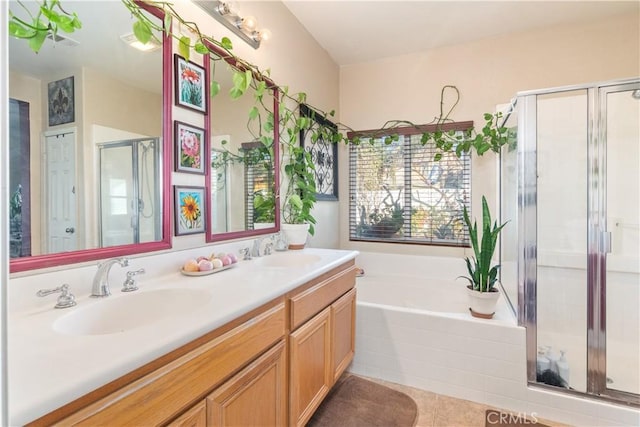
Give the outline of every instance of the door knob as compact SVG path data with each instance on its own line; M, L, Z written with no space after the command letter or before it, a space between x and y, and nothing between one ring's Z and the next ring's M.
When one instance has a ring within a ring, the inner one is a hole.
M75 231L74 227L69 227L65 229L65 232L71 234L73 234Z

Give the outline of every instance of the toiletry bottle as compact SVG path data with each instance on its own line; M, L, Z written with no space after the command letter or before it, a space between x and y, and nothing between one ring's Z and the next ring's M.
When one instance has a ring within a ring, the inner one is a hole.
M549 369L555 373L559 373L558 370L558 362L560 358L560 354L555 350L551 348L550 347L546 353L546 356L549 360L550 364Z
M560 351L561 355L560 358L557 362L558 372L559 376L561 377L568 387L569 385L570 373L568 360L567 362L564 349Z
M538 348L537 359L536 365L538 373L542 373L550 368L550 363L549 359L545 356L546 350L544 347L539 346Z

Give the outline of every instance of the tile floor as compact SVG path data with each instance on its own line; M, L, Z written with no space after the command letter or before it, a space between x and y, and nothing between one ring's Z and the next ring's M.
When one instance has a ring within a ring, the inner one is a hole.
M485 414L487 409L500 409L489 406L465 400L450 397L423 390L389 382L374 378L362 377L384 385L409 395L417 404L419 413L416 427L485 427ZM547 420L539 419L538 422L551 427L567 427L567 425ZM500 423L495 425L499 427Z

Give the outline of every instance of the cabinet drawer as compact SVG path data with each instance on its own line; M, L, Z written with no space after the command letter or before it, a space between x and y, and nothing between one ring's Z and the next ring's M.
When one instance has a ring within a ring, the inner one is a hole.
M355 266L351 265L345 269L294 296L290 298L291 314L291 322L290 327L293 331L355 286L355 279L357 270Z
M63 425L157 425L165 423L196 402L232 374L240 369L283 337L285 332L285 315L284 304L280 303L276 306L151 373L77 412L59 423Z

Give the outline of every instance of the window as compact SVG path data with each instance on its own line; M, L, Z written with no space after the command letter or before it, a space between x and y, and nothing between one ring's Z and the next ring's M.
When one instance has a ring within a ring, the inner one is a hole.
M364 139L362 135L360 145L350 145L350 240L456 246L469 246L468 234L463 221L463 211L465 206L470 210L470 155L464 154L459 158L453 153L445 153L439 161L433 161L436 150L431 144L423 145L420 140L423 131L433 131L425 126L397 129L401 133L397 141L386 144L384 138ZM464 127L454 125L453 130L462 131Z

